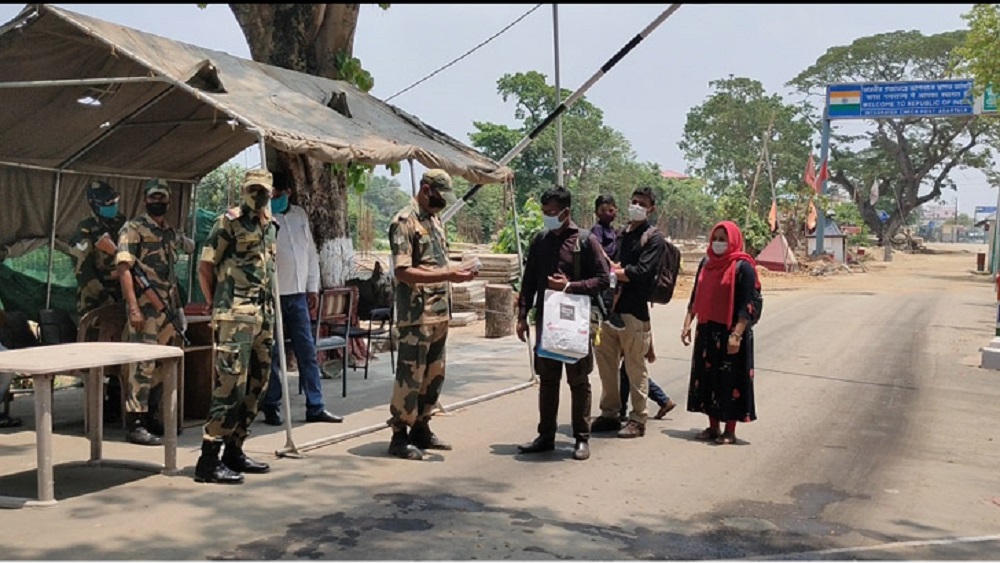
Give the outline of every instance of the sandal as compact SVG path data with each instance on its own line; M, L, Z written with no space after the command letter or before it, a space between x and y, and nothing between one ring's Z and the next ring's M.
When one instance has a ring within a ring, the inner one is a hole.
M713 440L718 438L720 434L719 430L710 427L705 429L695 436L695 440L706 441Z
M6 416L0 416L0 428L7 428L20 427L23 421L19 418Z
M735 433L724 432L715 439L716 444L725 445L729 444L733 444L736 442L736 438Z

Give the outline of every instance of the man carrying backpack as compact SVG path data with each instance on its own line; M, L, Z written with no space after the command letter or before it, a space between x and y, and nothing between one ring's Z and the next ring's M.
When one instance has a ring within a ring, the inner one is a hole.
M651 341L651 329L648 302L656 285L667 244L661 233L650 225L648 218L655 210L655 195L651 187L639 187L633 191L628 211L629 222L618 241L619 264L614 265L612 273L621 289L614 312L621 316L622 330L603 330L600 343L594 348L602 385L600 404L601 414L592 424L591 431L596 433L620 430L617 436L621 438L635 438L644 436L647 417L648 376L646 357ZM622 401L619 386L619 361L623 357L628 377L633 408L626 426L622 429L619 415ZM651 228L650 235L643 236Z

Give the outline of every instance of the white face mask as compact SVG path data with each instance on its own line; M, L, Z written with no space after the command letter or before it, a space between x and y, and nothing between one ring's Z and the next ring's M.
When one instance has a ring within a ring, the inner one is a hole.
M563 226L564 223L565 222L558 217L563 213L561 212L554 216L543 215L543 226L545 230L553 231L557 230Z
M714 253L718 256L724 255L728 248L728 241L712 241L711 246Z
M629 204L628 211L630 221L644 221L647 217L647 210L643 206L636 204Z

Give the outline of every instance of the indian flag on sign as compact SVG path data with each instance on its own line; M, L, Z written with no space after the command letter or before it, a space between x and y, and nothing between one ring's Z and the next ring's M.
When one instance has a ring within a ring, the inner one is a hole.
M829 92L828 104L830 117L847 116L855 116L860 114L861 96L860 85L857 89L833 90Z

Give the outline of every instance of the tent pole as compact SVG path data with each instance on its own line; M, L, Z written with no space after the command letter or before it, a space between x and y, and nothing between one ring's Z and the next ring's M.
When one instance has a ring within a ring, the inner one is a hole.
M554 64L554 74L555 96L556 106L558 107L561 103L560 67L559 48L558 4L552 4L553 20ZM563 151L562 124L561 115L556 120L556 185L560 186L564 186L565 177L564 174Z
M47 274L45 309L51 308L52 279L54 259L56 231L56 223L58 211L58 201L60 190L61 177L62 175L61 171L57 171L54 184L52 214L52 224L50 232L49 250Z
M410 168L411 190L411 196L415 198L417 191L417 181L415 177L414 162L412 158L407 160Z
M193 303L195 276L195 272L198 262L197 245L193 255L189 255L188 260L188 295L187 304ZM197 226L197 207L196 203L198 190L198 182L192 183L191 196L191 201L189 205L191 212L191 223L190 234L192 241L196 240Z
M290 401L288 381L287 377L285 340L283 330L283 320L282 316L279 283L275 263L275 272L272 278L271 288L273 295L275 315L275 349L279 356L279 371L282 388L282 403L285 414L284 421L284 428L286 436L286 442L284 448L288 453L295 454L299 453L292 436L292 426L290 412ZM260 156L260 169L267 171L266 146L262 133L258 129L257 133Z
M681 3L673 3L669 7L620 49L583 84L541 122L525 137L497 162L501 166L505 166L509 163L539 136L541 132L545 129L565 111L574 105L577 100L609 71L635 47L683 5ZM441 222L445 223L467 204L479 189L482 188L482 184L476 184L454 204L443 212L441 216Z

